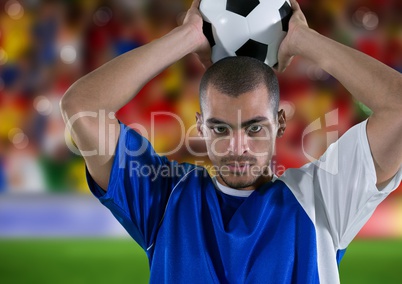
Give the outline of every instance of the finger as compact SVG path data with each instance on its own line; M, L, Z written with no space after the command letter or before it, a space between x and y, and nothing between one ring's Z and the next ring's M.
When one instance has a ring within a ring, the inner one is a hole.
M183 24L185 18L187 13L186 12L182 12L181 14L180 12L176 18L176 21L179 26Z
M211 60L210 56L203 54L198 54L194 53L196 59L197 57L197 59L201 64L205 70L207 69L213 64Z
M287 60L278 66L278 71L282 73L282 71L283 73L286 69L291 63L293 59L293 56L291 57Z
M194 9L192 8L198 9L200 4L200 1L202 0L193 0L192 4L191 5L190 9Z
M300 10L300 6L296 0L290 0L291 6L294 12L295 11Z
M285 56L282 54L278 54L278 60L277 64L273 67L276 71L281 72L283 72L286 68L291 62L293 58L293 56L291 57Z
M207 69L213 64L211 60L208 60L203 63L205 64L203 64L205 69Z
M199 56L199 59L204 66L205 70L206 69L212 65L212 63L210 55L206 54L202 54L204 55Z

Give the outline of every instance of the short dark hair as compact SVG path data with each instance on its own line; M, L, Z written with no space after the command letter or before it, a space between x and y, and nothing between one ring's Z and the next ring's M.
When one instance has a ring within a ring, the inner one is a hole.
M205 99L208 86L211 85L220 92L232 97L237 97L246 92L249 92L262 85L266 87L269 95L269 99L273 107L274 115L277 114L279 106L279 86L277 77L272 68L255 58L242 56L236 56L232 57L227 57L215 63L207 69L202 78L200 84L199 92L201 112L205 106Z

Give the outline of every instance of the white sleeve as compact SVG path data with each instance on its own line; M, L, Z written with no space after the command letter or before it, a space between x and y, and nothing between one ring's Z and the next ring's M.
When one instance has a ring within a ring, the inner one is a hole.
M331 145L318 161L307 164L299 169L288 169L280 179L286 183L316 226L316 229L324 229L330 234L337 249L345 249L371 216L378 205L400 184L402 176L402 167L389 183L379 191L376 186L376 173L367 137L366 129L367 119L347 131L339 140Z

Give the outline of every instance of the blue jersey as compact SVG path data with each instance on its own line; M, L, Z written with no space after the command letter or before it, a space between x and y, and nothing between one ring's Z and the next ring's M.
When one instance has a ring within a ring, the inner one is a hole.
M146 252L149 259L150 283L339 283L338 264L347 246L373 212L375 208L401 181L402 171L381 191L375 187L375 173L363 122L350 130L336 143L331 146L320 160L298 169L289 169L281 176L255 190L247 197L232 196L222 191L220 187L204 168L188 164L178 164L156 154L148 141L137 133L122 124L107 192L103 191L87 173L90 190L109 209L130 235ZM357 166L357 170L350 170Z

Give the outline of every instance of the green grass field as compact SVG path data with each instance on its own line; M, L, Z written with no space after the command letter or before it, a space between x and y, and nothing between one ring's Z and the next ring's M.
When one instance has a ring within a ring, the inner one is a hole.
M55 283L59 284L70 283L78 284L83 283L133 283L137 284L148 283L149 276L147 260L145 254L132 240L124 239L104 239L30 240L23 239L19 240L0 240L0 283L10 284L17 283ZM379 283L383 284L402 283L402 240L378 241L368 241L356 240L348 248L340 267L341 283Z

